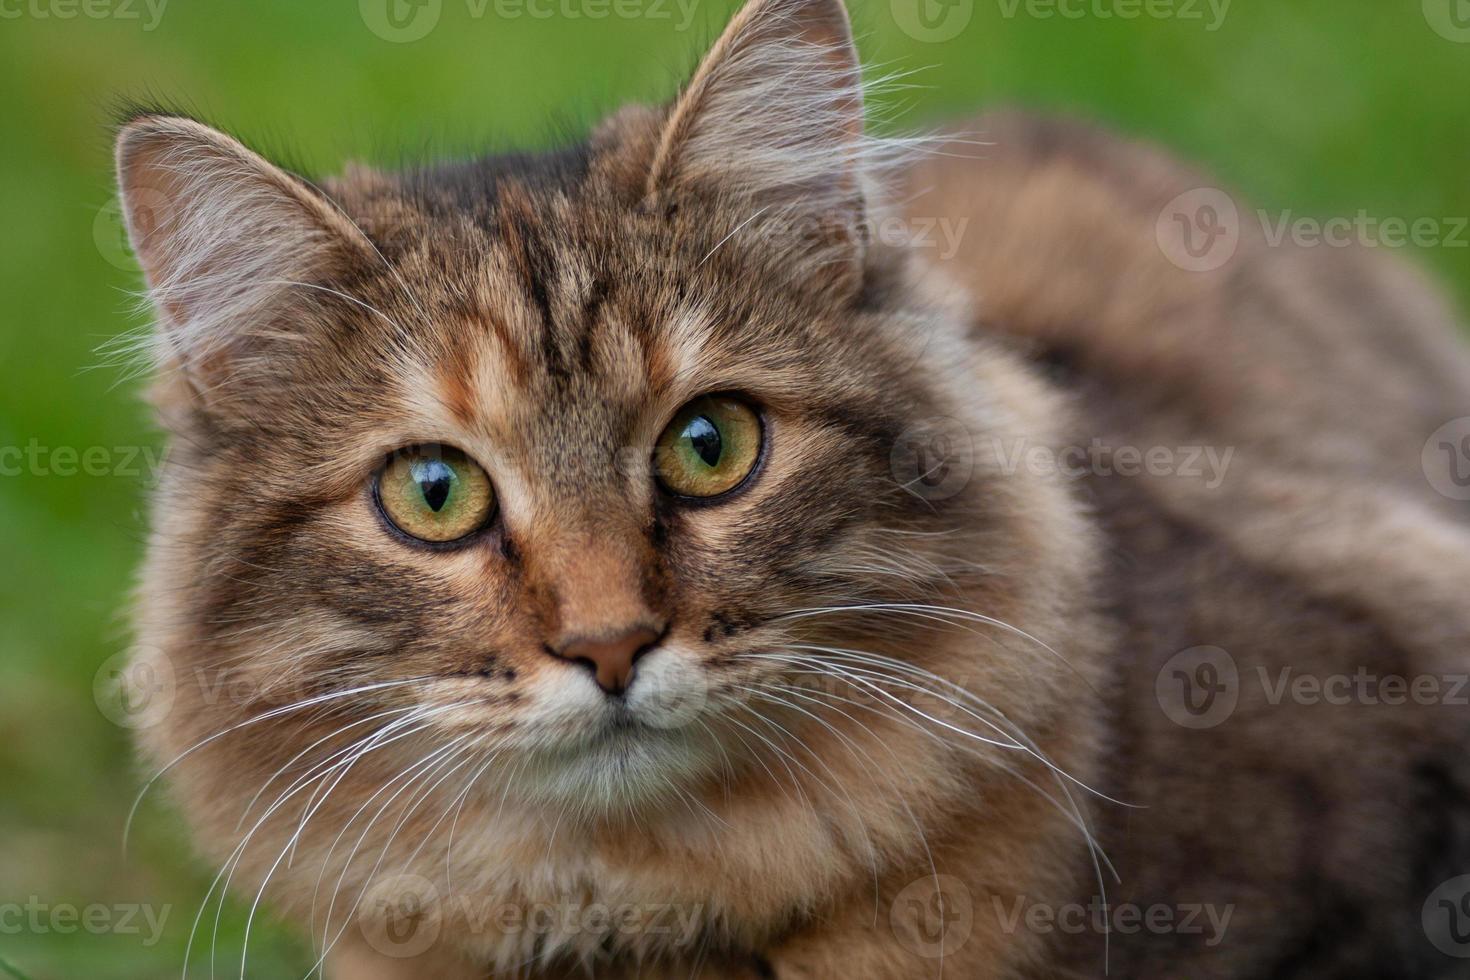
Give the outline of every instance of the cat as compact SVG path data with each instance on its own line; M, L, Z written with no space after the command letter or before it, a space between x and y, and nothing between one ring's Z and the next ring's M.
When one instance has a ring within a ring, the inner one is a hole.
M168 680L169 698L139 738L219 874L212 887L301 924L329 977L1064 978L1458 976L1470 846L1466 713L1449 690L1470 665L1470 538L1464 503L1438 491L1457 460L1424 447L1434 430L1470 413L1470 357L1452 314L1413 273L1370 251L1273 246L1246 226L1218 268L1191 269L1162 243L1168 203L1210 183L1155 150L1077 123L1002 112L928 140L881 140L865 134L862 74L841 0L749 0L670 105L625 107L564 150L384 172L359 165L316 185L186 115L139 109L119 129L116 158L126 223L154 306L152 402L170 443L137 603L134 663ZM936 255L893 223L962 227L951 255ZM1435 698L1389 699L1389 677L1444 683Z

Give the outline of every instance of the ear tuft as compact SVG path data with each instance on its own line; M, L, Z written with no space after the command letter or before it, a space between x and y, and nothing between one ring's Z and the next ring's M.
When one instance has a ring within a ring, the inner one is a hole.
M874 140L864 135L864 84L848 17L841 0L750 0L725 29L668 113L649 166L643 206L655 213L669 213L688 194L712 194L741 203L743 224L729 232L784 243L797 271L839 293L854 294L862 280L870 192L902 154L893 152L912 143Z
M754 194L782 189L827 190L839 195L857 191L863 130L861 71L845 9L839 0L753 0L740 10L700 65L671 110L650 169L647 191L655 197L681 185L703 183Z
M253 329L259 329L295 284L312 284L339 272L350 260L373 254L370 242L328 199L302 180L273 165L231 137L184 117L143 114L129 120L118 133L116 159L122 209L131 244L142 266L159 321L159 361L198 371L210 369L222 354L241 343Z

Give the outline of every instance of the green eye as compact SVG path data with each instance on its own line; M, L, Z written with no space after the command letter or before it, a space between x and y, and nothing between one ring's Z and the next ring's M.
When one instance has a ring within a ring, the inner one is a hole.
M659 438L655 452L655 464L659 480L668 491L681 496L703 498L715 497L734 489L749 475L761 454L762 426L757 413L743 401L727 396L705 396L689 403L678 412Z
M377 479L376 495L383 513L393 525L406 534L425 541L440 543L458 540L483 527L494 511L494 492L487 474L460 451L448 447L426 446L401 451L395 455Z

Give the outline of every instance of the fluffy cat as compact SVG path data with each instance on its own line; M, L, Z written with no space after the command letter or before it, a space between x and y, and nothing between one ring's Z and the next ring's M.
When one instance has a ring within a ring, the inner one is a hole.
M1271 247L1248 231L1222 268L1194 273L1170 264L1155 235L1161 207L1202 182L1157 152L1072 124L1001 115L973 125L992 145L906 147L865 137L859 66L839 0L751 0L670 106L625 108L570 149L385 173L359 167L316 186L227 136L181 115L140 111L120 129L116 157L127 222L157 312L154 401L171 443L140 593L135 662L173 681L169 703L142 735L226 890L302 923L331 977L1065 977L1452 976L1459 963L1426 933L1432 891L1470 868L1464 710L1450 704L1308 703L1259 678L1465 674L1470 545L1462 505L1429 488L1420 449L1437 426L1470 412L1470 355L1430 290L1378 255ZM871 233L883 217L966 222L953 257ZM1205 718L1168 694L1175 674L1230 696L1228 717ZM1126 469L1121 453L1155 448L1216 460L1217 468Z

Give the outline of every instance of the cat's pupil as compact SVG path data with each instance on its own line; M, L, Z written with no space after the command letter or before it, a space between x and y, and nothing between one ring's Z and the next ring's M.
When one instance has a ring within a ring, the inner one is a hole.
M722 440L718 429L706 416L698 416L689 423L685 433L690 445L707 466L714 467L719 461L722 451Z
M414 476L425 502L434 513L440 512L447 502L451 493L454 477L452 469L441 460L426 460L414 466Z

